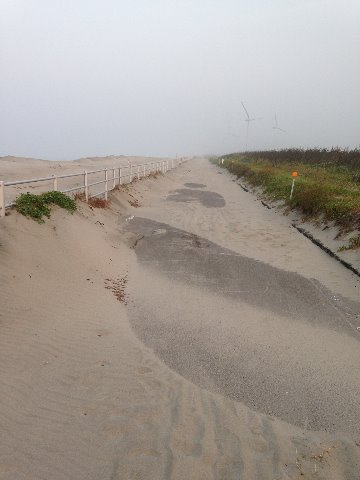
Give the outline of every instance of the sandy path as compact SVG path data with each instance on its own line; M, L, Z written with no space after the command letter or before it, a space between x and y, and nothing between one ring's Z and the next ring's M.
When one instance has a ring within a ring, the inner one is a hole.
M208 375L208 357L199 355L199 333L222 321L224 334L215 339L216 329L210 338L214 353L220 360L230 336L235 347L240 348L235 335L238 299L216 296L202 276L203 285L171 279L173 272L144 264L131 247L140 236L124 232L127 216L145 217L188 231L202 229L205 238L244 255L236 246L237 234L228 240L225 219L214 232L204 216L215 226L220 208L209 208L198 202L188 203L165 200L171 190L184 187L183 183L200 182L193 170L207 168L207 163L185 164L165 178L144 180L131 188L131 192L144 206L136 209L129 206L130 197L126 191L114 193L111 211L93 211L84 205L72 216L58 210L45 225L40 225L13 214L0 224L0 378L0 478L8 480L157 479L298 479L357 479L359 469L360 453L352 435L343 433L326 434L310 431L255 411L260 405L250 408L231 398L228 392L217 393L219 387ZM128 320L128 311L135 327L135 320L155 326L180 324L183 331L171 330L175 338L163 337L163 349L187 364L196 375L192 380L177 373L177 359L172 370L135 336ZM322 325L316 327L329 340L347 339L347 347L357 340L339 328L329 329ZM239 188L212 171L210 165L205 174L226 187L212 185L228 204L227 189ZM127 281L127 306L118 301L107 287L118 279ZM278 320L281 328L296 329L294 321L271 314L265 321L272 325ZM177 340L193 345L192 356L173 348ZM254 307L244 302L243 316L252 315ZM276 341L275 334L261 337L264 345ZM312 457L330 448L323 461ZM326 271L332 271L328 258L321 267ZM343 278L352 293L353 278ZM262 330L255 325L252 335ZM223 242L215 240L217 235L223 237ZM254 375L258 367L254 361ZM198 379L205 379L202 387ZM224 210L221 215L232 215Z
M183 179L191 178L193 183L186 183L169 193L158 210L154 207L148 212L152 219L137 217L128 223L128 229L142 236L136 247L138 259L143 268L136 282L131 320L136 330L145 343L152 347L167 364L196 383L241 401L254 408L305 428L317 430L359 432L360 392L359 331L360 303L342 299L317 281L286 270L273 267L258 260L265 252L272 258L279 242L289 236L277 265L290 255L290 251L305 248L303 239L288 228L281 217L268 220L260 207L258 216L251 197L238 188L233 192L229 176L219 178L214 168L204 161L193 162ZM351 294L360 286L356 277L337 265L309 242L305 242L309 261L302 268L320 279L323 273L334 268L345 277L342 291ZM209 235L202 237L191 232L174 228L194 222L198 232L209 233L209 223L214 231L211 237L218 235L222 245L233 246L238 239L222 222L225 217L229 225L235 225L239 217L238 229L246 223L251 215L251 246L243 242L235 252L209 241ZM250 249L257 252L256 260L239 254ZM239 209L232 204L237 192ZM171 297L165 285L171 280ZM211 183L211 190L206 184L196 183L202 180ZM171 224L163 223L166 218L171 218ZM264 244L263 232L266 228L267 233ZM153 221L154 215L163 222ZM139 288L139 282L144 282L144 288Z
M347 270L343 266L313 245L292 227L287 217L279 214L275 211L264 208L256 197L243 191L234 181L234 177L223 170L221 175L216 173L220 170L205 160L200 159L186 164L186 174L170 187L168 191L187 188L183 185L188 182L206 184L206 188L198 189L217 193L224 198L226 205L222 208L208 208L199 201L175 202L163 202L169 192L164 192L159 207L159 215L149 212L149 217L206 238L216 243L253 259L257 259L282 269L297 272L309 278L315 278L335 292L358 301L360 297L359 278ZM171 196L174 201L179 194L174 193ZM146 210L141 215L147 216Z
M144 343L153 348L166 363L194 383L240 401L259 411L273 415L304 428L316 430L359 432L360 390L359 334L355 327L356 315L352 314L349 305L333 304L332 295L325 293L310 281L298 275L255 262L212 244L202 238L163 224L136 217L129 225L130 229L141 233L145 237L137 243L136 251L140 264L144 267L134 279L136 285L131 295L130 320Z

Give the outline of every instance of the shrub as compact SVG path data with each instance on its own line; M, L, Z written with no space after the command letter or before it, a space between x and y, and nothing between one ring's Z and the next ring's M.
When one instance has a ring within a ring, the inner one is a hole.
M40 223L44 223L43 216L50 217L50 209L48 205L44 201L41 196L28 193L20 195L16 200L15 206L17 211L23 215L32 218Z
M306 215L311 216L315 216L326 209L327 204L331 198L331 190L325 185L317 183L310 184L303 182L299 181L297 186L296 193L290 203L292 208L298 208Z
M323 166L327 167L332 166L340 167L344 166L355 170L360 168L360 148L350 149L341 149L336 147L330 149L322 148L298 149L294 148L278 150L260 151L255 151L232 154L220 157L226 159L233 159L243 157L246 161L257 162L266 159L274 165L287 164L305 164Z
M42 198L45 203L45 204L49 205L53 204L58 206L71 212L77 211L76 210L76 204L74 200L63 193L58 191L50 191L41 195Z
M76 205L75 201L61 192L50 191L52 192L46 192L40 195L36 195L28 193L21 194L16 200L15 205L16 210L23 215L31 218L40 223L44 223L43 217L51 218L50 217L51 210L50 205L56 205L67 210L72 213L76 210Z

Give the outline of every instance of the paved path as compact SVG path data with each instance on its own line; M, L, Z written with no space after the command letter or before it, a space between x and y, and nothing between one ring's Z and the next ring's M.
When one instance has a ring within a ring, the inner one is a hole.
M291 228L284 217L265 209L251 194L243 192L225 172L219 176L219 169L204 160L195 160L178 173L166 195L139 211L139 215L127 223L127 228L137 235L136 252L139 266L130 285L130 320L136 333L167 365L197 385L244 403L257 411L269 414L301 427L313 430L342 431L356 435L360 430L360 362L359 347L360 303L356 301L360 287L358 279Z

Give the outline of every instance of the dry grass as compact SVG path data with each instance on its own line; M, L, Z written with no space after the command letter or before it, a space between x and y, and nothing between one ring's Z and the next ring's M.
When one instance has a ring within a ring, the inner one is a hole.
M162 176L161 172L153 172L155 173L151 173L147 175L148 178L152 178L157 179L161 174Z
M74 195L74 199L77 200L81 201L85 201L85 193L81 192L78 192Z
M348 245L345 245L339 248L338 251L341 252L341 251L354 250L360 249L360 234L354 236L349 239Z
M88 203L91 207L96 208L108 208L110 204L110 201L103 198L94 197L90 197L92 198L89 198ZM84 202L86 201L86 198L84 193L76 193L74 197L76 201L77 200Z
M105 199L96 197L93 197L89 199L89 205L93 207L94 208L100 208L104 209L109 207L110 205L110 201Z

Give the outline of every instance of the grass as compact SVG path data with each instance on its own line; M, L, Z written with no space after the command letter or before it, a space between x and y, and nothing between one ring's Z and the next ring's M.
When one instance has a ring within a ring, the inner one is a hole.
M343 251L359 249L360 247L360 234L357 235L350 238L347 246L343 246L338 249L339 252Z
M90 205L95 208L108 208L110 204L110 201L103 198L94 197L90 197L88 202L89 204Z
M56 205L72 213L76 210L76 205L75 201L63 193L56 191L52 191L37 195L27 193L23 193L16 199L15 206L16 210L23 215L31 218L40 223L44 223L43 217L50 218L51 210L51 205Z
M352 231L360 229L360 151L350 152L337 150L289 150L277 152L249 152L224 156L224 167L239 177L243 177L248 183L256 187L260 187L269 200L280 200L291 209L296 209L309 218L322 218L325 222L333 221L344 231ZM291 173L296 170L299 174L296 180L293 198L290 201L290 193L292 180ZM314 153L314 160L311 164L311 153ZM350 163L346 164L346 160L348 153Z
M105 200L104 198L94 197L90 197L87 202L90 206L91 207L96 208L100 208L104 209L109 207L110 205L110 200ZM76 201L77 200L78 200L82 202L86 202L86 200L85 193L81 192L82 193L76 193L74 197ZM115 189L119 190L119 186L116 186Z

